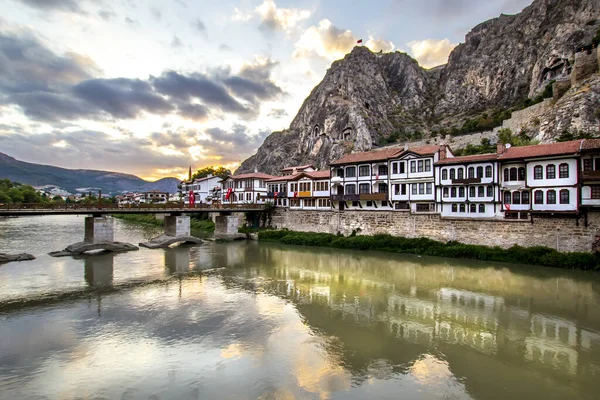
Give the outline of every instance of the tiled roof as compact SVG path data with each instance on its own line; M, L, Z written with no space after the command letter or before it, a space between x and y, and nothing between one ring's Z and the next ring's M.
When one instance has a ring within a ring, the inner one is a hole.
M325 179L329 178L331 174L329 170L322 170L320 171L304 172L300 172L295 174L278 177L273 178L266 181L267 183L276 182L289 181L293 181L298 179L302 177L307 177L313 179Z
M295 174L288 175L282 176L274 177L271 179L266 180L266 182L279 182L291 180L295 179L295 178L301 174L302 173L297 173Z
M270 175L258 172L254 172L256 173L249 173L232 176L228 177L234 180L249 179L263 179L265 180L275 178L277 177Z
M584 150L596 150L600 149L600 139L585 139L582 145L581 149Z
M331 174L331 172L328 168L327 170L316 171L308 172L304 173L307 175L308 175L314 179L323 179L330 178Z
M505 150L506 151L497 157L500 160L521 159L559 155L566 155L578 153L581 147L582 140L576 140L572 141L552 143L550 144L515 147L511 147Z
M494 153L488 154L482 154L465 156L453 157L440 160L435 164L438 165L457 164L464 163L469 163L478 162L489 161L497 159L498 154Z
M330 165L339 165L366 162L385 160L389 158L393 157L403 152L405 148L385 148L387 149L375 150L366 152L354 153L349 154L342 157L341 158L330 163Z
M428 146L423 146L411 148L408 149L407 152L412 152L421 155L432 155L439 151L440 150L446 146L438 145L426 145Z
M281 170L284 171L290 171L294 169L299 170L303 170L309 168L315 168L314 165L302 165L304 166L299 166L287 167Z

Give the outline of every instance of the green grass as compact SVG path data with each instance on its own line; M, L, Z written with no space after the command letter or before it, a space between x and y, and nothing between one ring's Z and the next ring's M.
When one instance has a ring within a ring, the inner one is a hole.
M158 226L164 226L164 220L156 219L154 215L150 214L118 214L113 217L131 222L147 224ZM197 219L191 216L190 223L190 229L195 230L210 232L214 231L215 225L211 220Z
M588 253L562 253L550 248L540 246L527 248L515 245L508 249L476 245L468 245L453 241L445 243L425 238L406 238L387 235L361 236L346 236L323 233L305 232L299 232L284 230L276 231L259 231L259 240L295 245L330 247L337 248L363 250L373 250L457 258L475 259L482 260L547 266L561 268L592 270L600 270L600 256Z

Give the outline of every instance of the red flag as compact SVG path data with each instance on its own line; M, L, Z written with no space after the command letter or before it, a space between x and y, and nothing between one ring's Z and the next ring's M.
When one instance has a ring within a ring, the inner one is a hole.
M357 42L357 44L362 44L363 40L361 39L360 38Z
M225 199L228 200L229 200L230 197L233 190L232 188L228 188Z
M295 199L298 195L298 192L294 192L294 197Z
M510 204L506 204L504 205L506 210L509 211L510 211L511 207L510 208Z

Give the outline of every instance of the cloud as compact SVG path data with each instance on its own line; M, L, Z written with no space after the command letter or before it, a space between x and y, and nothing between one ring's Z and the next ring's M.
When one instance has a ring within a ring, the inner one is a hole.
M178 48L183 46L183 42L181 40L178 36L174 36L171 42L170 46L174 48Z
M82 80L92 78L103 73L100 69L89 57L72 52L68 52L61 55L56 54L47 48L37 36L27 29L21 28L12 28L0 21L0 92L11 93L20 93L41 90L47 91L57 87L74 84Z
M227 130L217 127L207 129L203 132L206 138L196 140L203 149L206 154L214 154L219 157L219 161L223 164L235 163L239 162L255 153L256 149L264 142L264 139L272 132L269 130L262 130L257 134L251 134L247 127L239 124L233 126L231 130Z
M105 9L98 11L98 14L103 20L108 21L109 21L117 17L117 14L113 11L108 9Z
M159 9L155 7L151 7L150 10L150 12L154 18L158 21L162 19L162 11Z
M426 68L430 68L447 63L448 57L451 51L455 48L457 44L451 43L449 39L426 39L419 41L412 41L407 44L413 57L418 61L420 65Z
M308 19L313 13L309 10L294 8L278 8L274 0L265 0L251 12L243 12L236 8L234 10L234 14L231 20L238 21L247 21L255 17L260 19L259 29L266 33L271 33L275 31L282 31L288 33L292 32L298 25L302 21Z
M207 35L207 30L205 25L203 21L198 18L193 21L192 22L192 27L200 33L206 37Z
M288 115L288 113L283 109L272 109L267 115L269 116L277 119L287 117Z
M316 56L330 60L339 59L352 50L360 38L356 36L349 30L339 28L333 25L331 21L324 19L319 22L318 26L312 26L305 30L295 45L294 57L299 58L312 57ZM371 35L365 45L373 51L378 51L382 50L388 52L393 50L395 46L392 42L381 39L375 39Z
M74 0L15 0L26 5L32 8L35 8L44 11L57 11L77 13L82 13L83 11L79 5L82 1Z
M131 27L137 27L139 24L137 20L134 20L129 17L125 17L124 21Z
M224 43L221 43L218 48L219 51L231 51L234 49L228 45Z
M207 120L209 116L208 108L200 104L188 103L190 104L183 104L179 106L179 114L186 119L191 120L197 122L203 122Z

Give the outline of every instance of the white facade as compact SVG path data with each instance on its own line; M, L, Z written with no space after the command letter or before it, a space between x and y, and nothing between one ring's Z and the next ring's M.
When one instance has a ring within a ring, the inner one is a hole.
M577 187L578 179L578 165L576 156L575 157L559 158L548 160L531 160L526 163L526 185L530 192L531 211L577 211L578 207L578 191Z
M477 161L477 157L467 157L453 157L451 163L436 165L436 172L435 179L438 210L443 217L480 218L495 218L501 216L498 204L498 162L492 159ZM486 158L493 158L492 154Z
M184 197L185 204L189 204L189 192L193 191L195 198L195 203L207 203L208 200L219 199L221 188L221 179L222 178L210 175L204 178L195 179L193 182L187 183L182 183L182 194Z
M291 175L284 177L277 178L267 181L268 191L268 197L278 206L284 206L293 209L320 210L327 210L331 208L329 171L312 171Z
M331 188L332 202L336 203L337 207L342 207L343 209L368 210L391 210L392 208L388 200L389 186L389 170L387 160L363 162L342 166L332 168Z
M257 173L251 174L244 174L237 176L231 176L225 179L222 183L221 200L223 204L265 204L268 200L267 193L268 193L266 181L276 177L265 174Z

